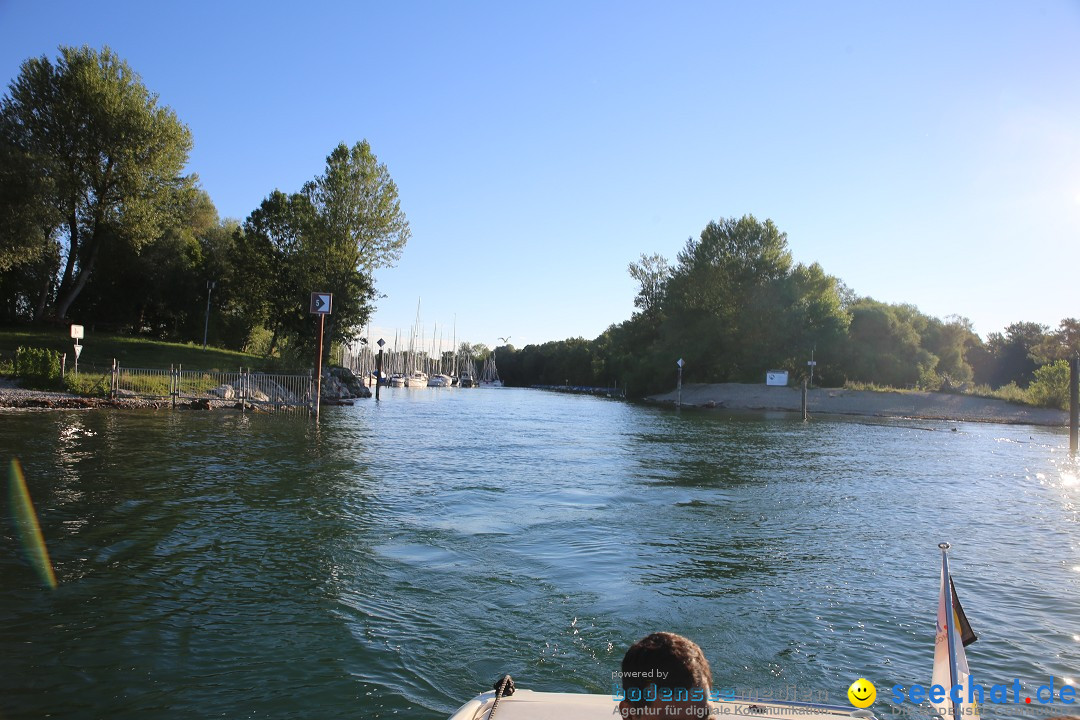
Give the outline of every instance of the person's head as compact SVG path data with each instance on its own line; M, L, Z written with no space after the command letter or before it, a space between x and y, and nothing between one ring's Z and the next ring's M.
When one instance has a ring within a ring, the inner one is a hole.
M712 679L710 667L700 647L688 638L668 632L656 632L640 640L630 647L622 661L621 676L625 696L619 706L624 716L641 716L662 715L666 717L703 716L701 710L707 711Z

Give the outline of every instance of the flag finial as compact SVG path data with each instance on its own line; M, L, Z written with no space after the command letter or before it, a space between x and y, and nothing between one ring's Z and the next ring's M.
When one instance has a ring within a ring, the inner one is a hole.
M947 542L942 542L944 543L939 543L938 546L941 550L946 551L950 549L951 545Z

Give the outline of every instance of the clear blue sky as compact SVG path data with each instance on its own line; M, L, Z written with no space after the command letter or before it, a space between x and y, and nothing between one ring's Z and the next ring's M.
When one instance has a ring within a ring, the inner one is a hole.
M914 304L931 316L963 315L984 335L1021 320L1053 325L1080 312L1080 3L1068 0L1008 2L563 2L121 3L0 0L0 74L7 85L28 56L55 56L58 44L111 46L190 127L196 143L189 162L224 217L244 218L274 188L292 192L320 172L333 145L367 138L396 181L414 234L399 265L375 275L381 293L374 323L387 333L411 325L422 296L421 318L429 337L436 322L448 332L456 314L458 338L491 344L508 335L515 346L581 335L590 338L630 316L635 288L625 267L642 253L674 254L712 219L751 213L778 223L798 262L818 262L861 295Z

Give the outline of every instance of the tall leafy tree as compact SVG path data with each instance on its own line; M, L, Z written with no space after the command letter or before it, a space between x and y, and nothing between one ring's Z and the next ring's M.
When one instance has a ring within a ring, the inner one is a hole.
M658 311L661 307L667 282L671 275L671 269L667 260L661 255L655 253L651 255L642 254L639 260L629 264L628 271L632 278L639 283L639 291L634 301L635 307L639 308L643 314Z
M702 381L745 379L774 362L775 338L771 337L783 305L781 286L791 271L792 259L785 236L771 220L759 221L751 215L708 223L698 239L689 239L680 254L665 293L665 323L661 333L661 342L679 353Z
M1080 320L1073 318L1065 318L1060 321L1058 329L1046 336L1032 351L1033 359L1040 364L1049 364L1059 360L1070 360L1080 353Z
M186 193L172 221L163 227L160 235L137 249L128 244L110 244L108 272L96 272L72 306L71 314L81 317L92 317L98 323L106 323L163 338L178 340L201 340L206 302L206 279L218 280L221 276L205 274L201 241L221 225L214 204L203 190L194 189Z
M62 244L62 269L52 309L56 317L63 318L111 246L126 245L137 248L158 237L176 210L181 191L193 185L194 177L182 174L192 143L191 134L169 107L161 106L136 73L107 47L99 52L86 46L80 48L62 47L55 63L44 56L25 61L0 106L0 141L3 158L14 158L21 169L20 177L0 172L0 197L4 198L5 212L20 219L20 227L37 226L39 234L29 245L40 245L43 238ZM12 252L11 240L5 240L5 254Z
M1003 333L991 333L988 337L986 345L993 357L989 382L995 388L1014 382L1021 388L1026 388L1035 378L1034 373L1039 364L1033 357L1037 349L1045 345L1047 327L1038 323L1026 322L1017 322L1008 326Z
M237 310L244 319L248 332L262 326L272 332L268 352L272 353L283 336L301 335L306 314L311 271L314 261L309 258L305 247L306 237L313 232L314 211L309 200L299 193L288 195L275 189L245 221L242 230L236 233L233 249L233 265L248 278L245 289L237 298Z
M974 332L970 320L956 315L947 317L944 321L934 318L928 318L928 322L921 333L921 346L938 358L935 374L943 380L948 380L954 383L965 383L974 379L973 369L967 358L969 348L979 345L979 338Z
M343 143L334 148L327 158L325 172L305 185L301 193L310 203L315 218L304 235L304 250L311 273L310 291L328 291L334 294L333 312L326 320L327 341L324 345L324 358L328 356L331 341L346 341L368 318L374 296L374 287L371 273L375 268L393 265L398 259L411 234L407 218L401 208L397 187L384 164L379 163L366 139L350 147Z
M890 305L866 298L859 301L852 307L845 367L845 375L851 379L896 387L916 384L937 366L938 358L922 347L918 326L922 321L920 314L912 306Z

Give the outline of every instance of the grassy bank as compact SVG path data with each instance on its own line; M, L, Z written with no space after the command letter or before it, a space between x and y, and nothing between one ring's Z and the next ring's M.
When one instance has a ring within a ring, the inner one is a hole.
M241 367L263 370L275 369L273 360L250 354L209 347L204 351L200 345L171 343L148 338L90 332L88 327L86 337L80 341L84 348L79 359L80 374L102 373L111 367L114 358L126 367L151 368L168 368L172 365L181 365L186 369L209 370L235 370ZM7 328L0 328L0 373L10 373L16 349L20 346L46 348L67 354L67 365L70 370L74 363L74 351L68 328Z
M1038 379L1027 388L1019 388L1015 382L994 389L987 385L975 385L967 384L961 389L946 391L935 388L913 388L903 389L851 381L845 383L844 388L850 390L897 393L940 392L963 396L1001 400L1015 405L1068 410L1068 368L1062 362L1039 369L1036 373Z

